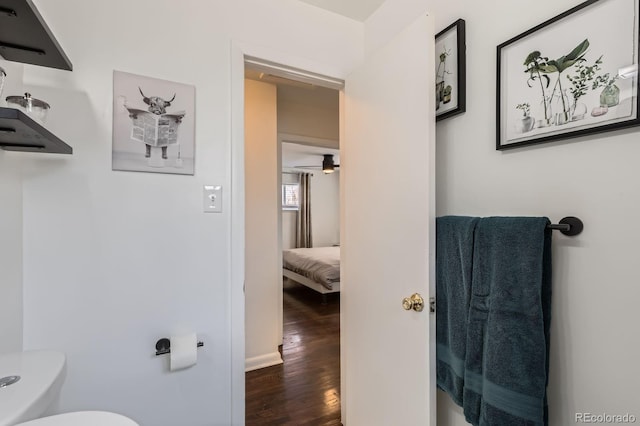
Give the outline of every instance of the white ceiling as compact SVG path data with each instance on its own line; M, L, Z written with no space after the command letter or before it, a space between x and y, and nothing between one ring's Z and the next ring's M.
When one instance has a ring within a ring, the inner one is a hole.
M321 147L282 142L282 165L283 169L294 168L298 168L301 166L317 166L317 170L321 169L324 154L334 154L334 164L340 164L339 150Z
M305 3L313 5L321 8L350 18L358 21L363 22L386 0L299 0Z

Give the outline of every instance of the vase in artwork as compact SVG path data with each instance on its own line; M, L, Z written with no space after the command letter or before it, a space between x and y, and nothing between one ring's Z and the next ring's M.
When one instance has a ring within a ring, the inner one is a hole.
M522 118L516 119L514 124L516 133L525 133L530 131L534 128L535 122L535 118L527 115Z
M444 88L443 93L443 97L442 99L444 104L446 104L450 102L451 100L452 90L452 86L450 85L448 85Z
M587 113L587 105L581 102L576 102L572 105L571 110L571 121L576 121L584 119Z
M603 91L601 92L600 99L600 105L604 107L611 107L615 106L619 104L619 100L620 90L617 85L613 83L604 87Z
M537 110L537 116L542 118L536 121L535 127L539 128L543 128L548 127L554 124L555 120L553 115L551 103L551 99L547 96L541 101L539 106Z
M443 100L444 94L444 81L441 81L436 83L435 93L436 95L436 110L439 109L440 105Z
M558 92L553 98L552 103L552 107L555 114L555 125L563 125L571 121L571 106L569 98L565 92Z

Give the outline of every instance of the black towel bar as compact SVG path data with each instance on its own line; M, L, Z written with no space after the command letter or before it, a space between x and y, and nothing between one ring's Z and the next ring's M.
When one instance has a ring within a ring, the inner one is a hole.
M559 230L563 234L569 236L573 236L577 235L581 233L583 229L583 222L579 218L575 217L566 217L561 219L558 224L551 224L546 227L553 230Z

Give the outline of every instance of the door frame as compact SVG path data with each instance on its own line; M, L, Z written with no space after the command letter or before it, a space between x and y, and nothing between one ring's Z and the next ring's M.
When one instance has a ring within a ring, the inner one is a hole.
M230 152L231 176L229 196L230 214L229 262L230 268L230 308L229 317L231 334L229 343L231 363L230 388L231 425L240 425L245 423L245 306L244 283L245 261L245 170L244 163L245 147L244 122L244 93L245 65L247 58L254 59L278 66L285 70L290 69L308 75L311 79L315 77L321 80L326 77L328 85L332 81L342 82L345 76L337 70L316 62L280 51L232 40L230 52L231 71L230 82L231 120L230 137L231 143ZM340 90L340 114L342 114L342 90L334 86L333 88Z

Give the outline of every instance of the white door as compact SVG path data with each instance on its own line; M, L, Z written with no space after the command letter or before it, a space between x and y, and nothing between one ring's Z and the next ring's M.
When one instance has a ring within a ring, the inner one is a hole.
M341 147L342 211L341 247L342 251L341 276L342 329L343 419L345 426L402 426L435 425L435 315L429 313L429 297L434 295L435 174L434 55L434 35L432 19L424 15L369 57L347 78L344 92L343 143ZM403 310L402 300L414 293L422 294L426 305L423 312Z

